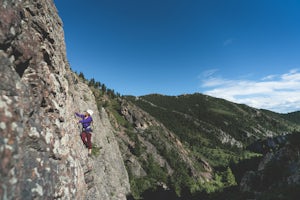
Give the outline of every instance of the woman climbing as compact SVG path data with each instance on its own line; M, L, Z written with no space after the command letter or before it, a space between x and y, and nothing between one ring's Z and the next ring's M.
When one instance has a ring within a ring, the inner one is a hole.
M91 134L92 131L91 124L93 120L91 116L93 113L93 111L89 109L83 114L80 114L76 112L75 114L76 116L81 118L82 119L77 122L82 124L82 131L81 135L80 135L83 142L88 149L88 155L91 156L92 151Z

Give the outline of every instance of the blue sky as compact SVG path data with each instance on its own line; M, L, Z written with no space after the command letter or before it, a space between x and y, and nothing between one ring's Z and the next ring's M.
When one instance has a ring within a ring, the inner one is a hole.
M87 78L94 78L114 90L124 95L130 94L138 96L153 93L158 93L168 95L177 95L198 92L240 103L244 103L257 108L262 108L284 113L300 110L300 1L296 0L150 0L84 0L68 1L54 0L64 24L65 37L67 48L67 56L73 70L79 72L83 72Z

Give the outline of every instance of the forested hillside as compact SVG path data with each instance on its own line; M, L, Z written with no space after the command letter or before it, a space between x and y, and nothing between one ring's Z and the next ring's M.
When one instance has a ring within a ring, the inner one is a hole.
M228 165L230 161L237 161L241 158L246 157L250 154L244 150L246 146L259 139L281 135L292 132L294 130L299 128L299 126L286 118L281 117L281 115L268 111L256 109L242 104L237 104L224 100L196 93L191 95L171 96L167 96L155 94L139 97L127 97L127 99L149 113L164 124L167 128L174 132L186 146L190 148L195 154L203 156L208 159L213 166Z
M300 130L296 120L296 116L289 114L280 114L265 110L256 109L242 104L237 104L224 100L200 94L196 94L176 96L167 96L155 94L140 97L128 96L122 96L93 79L86 81L82 73L78 76L89 85L95 95L97 103L99 109L104 108L109 114L111 122L114 126L116 135L125 165L129 174L132 196L127 199L150 199L154 198L159 199L169 198L176 199L197 199L202 197L208 199L220 199L225 195L230 199L242 199L250 196L254 193L240 193L238 188L246 172L250 170L256 170L265 153L271 151L276 151L281 145L285 145L286 139L283 139L284 143L269 143L272 137L284 138L288 134ZM262 147L264 151L257 151L257 146Z

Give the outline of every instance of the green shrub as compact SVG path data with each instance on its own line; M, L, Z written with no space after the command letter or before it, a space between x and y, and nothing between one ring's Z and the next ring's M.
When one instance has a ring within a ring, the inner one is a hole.
M103 148L99 147L95 146L97 145L92 145L92 154L94 157L98 157L100 154L100 150Z

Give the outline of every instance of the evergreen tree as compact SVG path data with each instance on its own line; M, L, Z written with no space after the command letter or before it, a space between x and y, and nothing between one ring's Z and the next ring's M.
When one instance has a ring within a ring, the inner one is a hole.
M93 78L91 78L88 84L90 88L91 86L95 87L95 79Z
M106 92L107 89L105 83L104 85L103 83L101 89L103 93L107 93Z
M237 183L235 179L235 177L230 167L227 167L227 170L225 172L225 178L224 176L225 180L225 185L228 186L233 186L237 185Z
M79 74L79 78L83 79L84 81L85 79L84 74L81 72Z
M101 87L101 83L98 81L96 82L95 83L95 88L99 89Z

